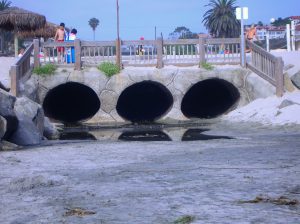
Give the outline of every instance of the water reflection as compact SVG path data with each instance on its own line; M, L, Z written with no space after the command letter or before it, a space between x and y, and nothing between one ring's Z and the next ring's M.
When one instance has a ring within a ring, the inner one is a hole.
M128 131L124 132L119 136L118 140L127 141L172 141L172 139L166 134L162 131L156 130L155 131L151 130L144 130L142 131Z
M226 136L218 136L202 134L202 132L209 131L209 129L188 129L183 135L181 140L184 141L201 141L206 140L223 139L233 139L233 138Z
M167 127L163 128L150 126L148 127L142 126L144 127L135 127L100 129L96 129L90 130L86 128L84 129L76 128L78 129L66 129L62 132L60 136L60 140L87 140L110 141L172 141L199 141L221 139L233 139L232 137L224 136L212 135L204 134L202 133L208 131L211 129L199 128L175 127Z
M60 134L60 138L58 139L63 140L97 140L97 138L93 135L90 133L86 131L82 131L80 132L64 132Z

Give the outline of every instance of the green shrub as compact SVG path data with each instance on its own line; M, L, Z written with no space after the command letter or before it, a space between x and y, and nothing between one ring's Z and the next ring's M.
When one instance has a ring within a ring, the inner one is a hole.
M106 76L110 77L114 75L119 73L120 72L120 68L115 64L110 62L105 62L101 63L98 67L98 69L106 74Z
M48 64L41 66L34 69L33 72L35 74L42 76L53 75L55 71L58 68L53 64Z
M214 66L211 64L206 62L202 62L204 63L201 63L200 67L205 68L203 69L209 70L209 71L214 69Z

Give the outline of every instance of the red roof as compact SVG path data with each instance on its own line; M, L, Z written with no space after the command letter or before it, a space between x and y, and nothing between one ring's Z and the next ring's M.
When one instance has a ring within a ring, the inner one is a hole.
M272 26L257 26L257 28L256 26L257 30L262 30L264 29L270 31L285 31L286 29L286 27L284 26L278 26L280 27Z
M291 16L290 18L293 20L300 20L300 16Z

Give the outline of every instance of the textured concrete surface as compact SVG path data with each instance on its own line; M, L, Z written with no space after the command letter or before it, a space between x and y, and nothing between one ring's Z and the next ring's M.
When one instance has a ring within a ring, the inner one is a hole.
M34 86L39 86L37 96L38 102L42 103L48 91L61 84L71 81L80 83L91 87L99 97L101 101L101 107L97 114L87 122L92 123L123 122L125 121L117 114L115 108L120 94L128 87L135 83L147 80L157 82L165 86L171 93L174 100L172 108L158 120L161 122L172 120L187 120L180 110L182 99L187 91L195 84L206 79L217 78L225 80L232 83L239 91L241 95L238 105L240 107L249 103L250 101L260 97L266 97L274 94L275 90L272 86L257 76L250 75L249 71L242 69L238 66L216 66L211 72L196 66L183 68L172 66L168 66L162 69L158 69L150 67L127 67L119 74L108 78L96 68L87 68L81 72L65 69L59 69L54 76L45 77L39 77L33 76L29 82L35 81Z

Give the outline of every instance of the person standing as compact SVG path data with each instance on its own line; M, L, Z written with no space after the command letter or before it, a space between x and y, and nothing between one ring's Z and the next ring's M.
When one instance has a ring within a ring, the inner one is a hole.
M65 25L64 23L60 23L60 25L56 31L56 33L54 39L57 42L64 42L65 36ZM58 46L57 48L57 52L58 62L63 62L64 48L65 47Z
M75 63L75 49L73 46L71 47L67 50L67 63ZM73 28L70 33L69 36L68 41L70 41L74 42L76 38L77 32L77 30Z
M254 24L253 23L249 29L246 34L246 38L251 41L255 41L258 40L257 36L257 32L256 28Z

